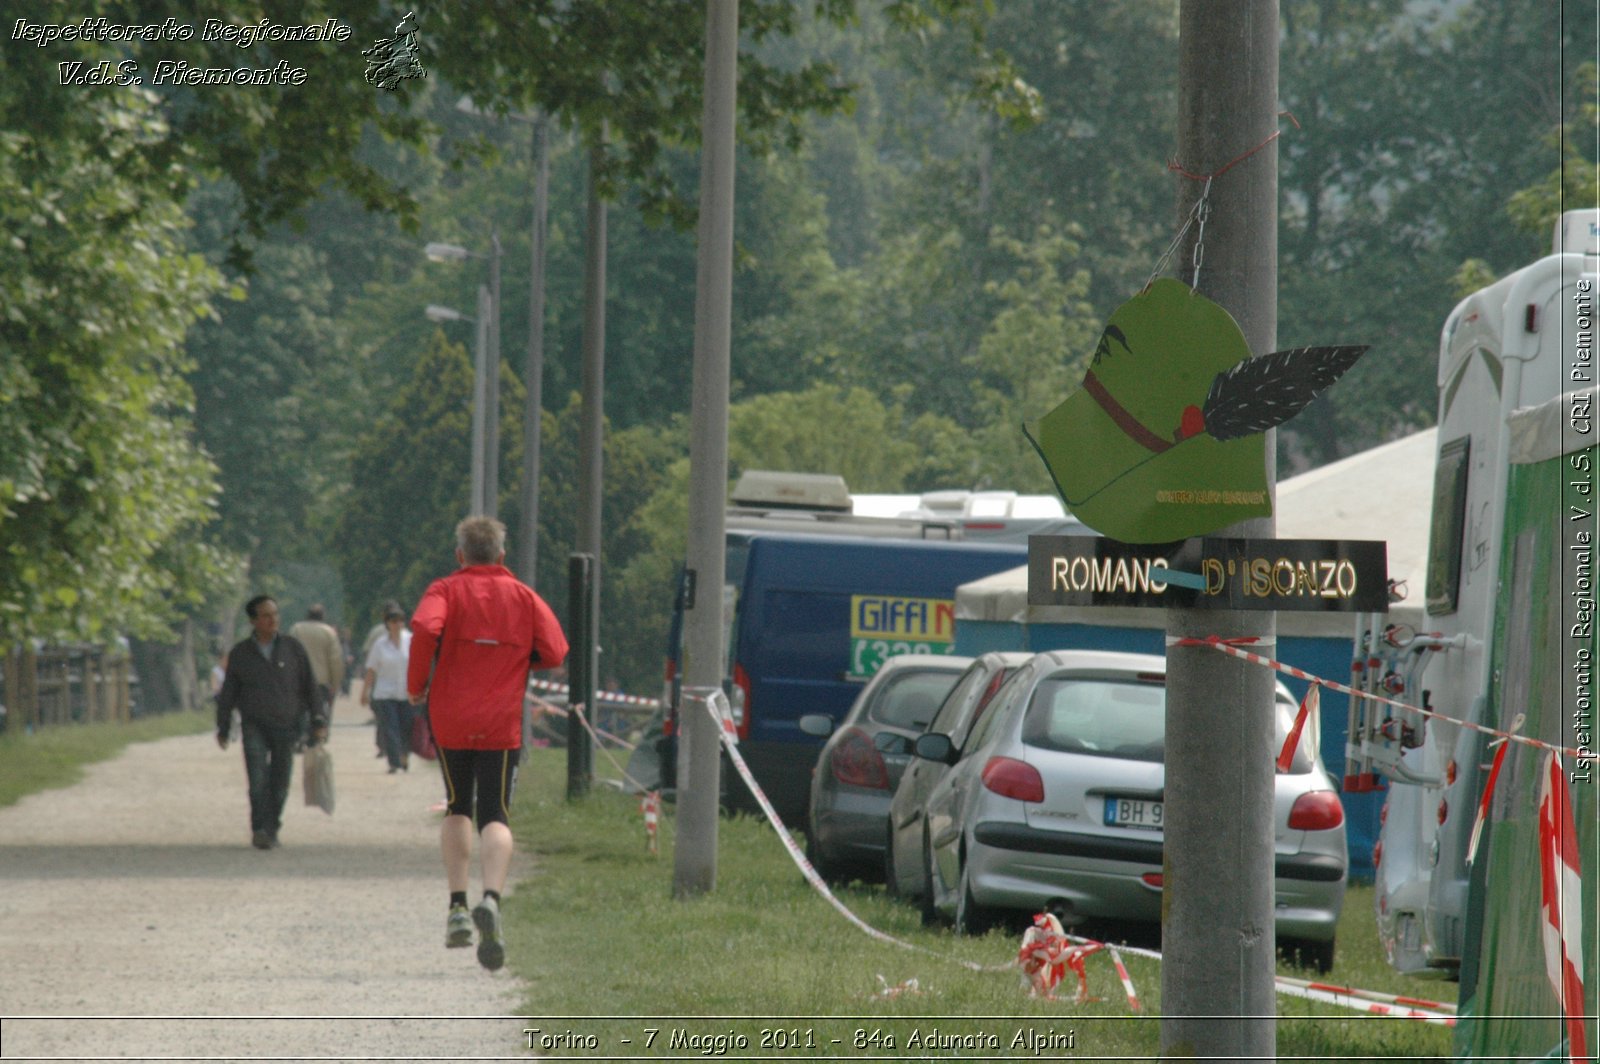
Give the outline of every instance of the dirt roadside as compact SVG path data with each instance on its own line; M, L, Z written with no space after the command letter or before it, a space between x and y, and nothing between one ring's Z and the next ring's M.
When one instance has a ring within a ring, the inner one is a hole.
M262 852L250 847L242 752L236 741L223 753L210 733L133 745L116 759L90 767L84 780L71 788L36 794L0 812L0 1058L4 1060L190 1057L216 1061L310 1057L325 1059L526 1059L521 1021L513 1017L526 988L507 971L482 970L472 949L445 950L443 941L446 898L437 837L442 786L436 765L413 758L410 773L391 775L376 753L369 712L347 697L337 705L329 747L334 756L338 802L333 816L302 803L298 764L278 850ZM528 871L520 856L511 883Z

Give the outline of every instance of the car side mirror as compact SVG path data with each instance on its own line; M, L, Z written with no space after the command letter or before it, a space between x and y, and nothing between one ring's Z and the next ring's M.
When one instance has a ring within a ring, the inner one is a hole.
M816 737L825 738L832 734L834 727L834 722L832 718L824 714L808 714L800 717L798 721L798 726L803 733Z
M912 750L918 757L952 766L959 758L959 752L947 735L936 733L927 733L917 737Z

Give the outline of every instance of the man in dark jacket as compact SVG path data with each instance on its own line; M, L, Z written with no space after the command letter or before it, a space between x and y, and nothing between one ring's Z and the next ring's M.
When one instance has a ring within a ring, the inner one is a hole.
M291 777L295 748L301 736L309 731L312 744L326 740L327 726L309 656L302 644L291 636L278 631L280 611L272 597L261 594L245 605L254 632L231 649L222 688L217 697L217 744L224 750L228 747L232 711L239 710L251 815L252 845L262 850L276 848Z

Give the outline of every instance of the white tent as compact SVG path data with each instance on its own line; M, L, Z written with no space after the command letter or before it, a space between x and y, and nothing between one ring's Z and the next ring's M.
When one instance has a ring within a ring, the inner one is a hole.
M1418 626L1422 618L1434 463L1436 454L1436 429L1427 429L1285 480L1277 485L1276 537L1286 539L1376 539L1388 542L1388 577L1399 582L1407 597L1390 609L1390 620ZM1023 566L959 587L956 600L956 620L1022 623L1075 623L1140 628L1165 627L1163 610L1126 607L1027 606L1027 567ZM1354 622L1347 614L1295 612L1278 613L1279 630L1287 634L1352 636Z

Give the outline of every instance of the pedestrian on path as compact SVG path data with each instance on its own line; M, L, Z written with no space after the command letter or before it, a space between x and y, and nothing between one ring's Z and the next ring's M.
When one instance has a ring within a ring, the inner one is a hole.
M404 611L397 600L386 600L380 611L380 620L370 628L364 640L360 653L361 660L365 662L374 645L386 632L385 622L381 619L393 611L398 611L404 617ZM373 724L380 726L375 728L374 735L377 757L382 758L386 756L380 722L375 711Z
M288 633L304 646L309 656L316 683L320 689L324 716L331 725L334 695L342 687L345 668L343 648L337 630L327 623L325 607L318 602L309 607L306 618L294 624Z
M276 848L293 768L293 756L302 736L309 733L312 744L326 740L327 720L306 649L293 636L279 632L279 610L271 596L259 595L245 605L253 633L235 645L228 655L225 676L216 701L217 744L226 751L230 738L232 712L239 710L250 807L252 845L262 850Z
M474 924L479 932L478 961L492 971L505 963L499 904L515 845L508 818L521 748L523 707L530 670L554 667L564 661L569 645L552 611L540 596L504 567L505 525L491 517L470 516L456 528L457 572L431 583L413 615L407 683L411 703L426 701L446 791L447 813L441 828L441 848L450 895L446 947L469 946ZM483 898L468 916L467 898L474 819L477 825Z
M388 760L390 774L408 770L414 712L408 698L406 679L412 636L405 626L405 614L396 604L384 614L385 634L373 643L366 660L360 702L371 707L377 722L380 747Z

